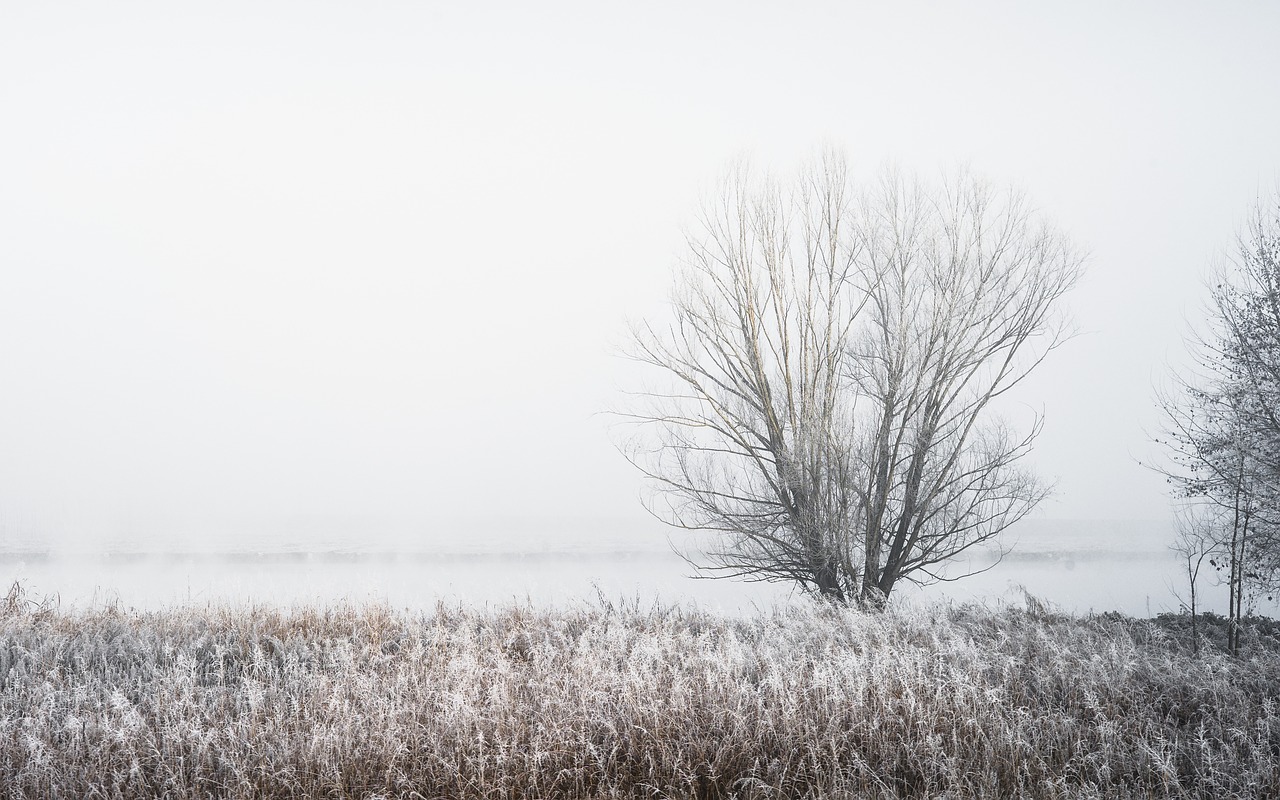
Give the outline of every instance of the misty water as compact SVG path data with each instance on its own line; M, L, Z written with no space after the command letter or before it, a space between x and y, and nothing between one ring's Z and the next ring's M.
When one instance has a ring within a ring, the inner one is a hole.
M145 537L115 537L106 547L10 536L0 554L0 579L21 581L30 596L55 598L64 607L88 607L112 604L149 610L175 604L266 603L280 605L381 602L397 608L430 609L439 601L495 605L520 600L542 605L605 600L696 604L730 613L745 613L796 597L787 585L693 578L694 569L674 553L663 535L581 522L532 529L516 523L481 531L459 526L452 537L433 536L430 545L408 546L405 537L335 530L218 538L216 546L196 537L178 543ZM942 600L1022 603L1025 590L1062 610L1081 613L1115 610L1141 617L1179 609L1186 586L1183 566L1169 549L1170 529L1160 522L1027 520L1005 540L1008 551L1001 560L994 549L977 549L950 569L952 575L986 568L983 573L922 588L903 586L899 602ZM1202 608L1222 610L1226 593L1207 564L1200 588ZM1262 598L1259 611L1272 614L1276 606Z

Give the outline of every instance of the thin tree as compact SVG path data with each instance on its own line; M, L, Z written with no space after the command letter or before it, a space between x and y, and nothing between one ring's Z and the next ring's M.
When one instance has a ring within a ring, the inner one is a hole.
M1228 651L1239 651L1240 621L1249 612L1257 596L1275 588L1280 571L1280 464L1276 449L1280 444L1280 259L1280 202L1259 205L1238 240L1235 252L1218 271L1211 284L1205 330L1190 337L1196 369L1173 376L1173 389L1157 395L1165 420L1164 436L1156 440L1165 446L1171 462L1162 468L1177 500L1214 507L1220 527L1212 565L1225 575L1228 598Z
M1194 506L1181 508L1177 517L1176 540L1170 547L1182 562L1188 589L1184 605L1190 614L1193 651L1198 656L1200 649L1198 601L1200 574L1206 561L1212 566L1217 566L1212 556L1222 550L1221 532L1224 528L1216 516L1217 509Z
M940 567L964 550L994 538L1044 497L1047 489L1019 465L1041 426L1016 434L990 413L992 404L1062 341L1064 329L1053 308L1079 275L1080 258L1061 235L1031 215L1017 194L998 194L964 174L934 190L890 172L870 191L856 192L843 159L829 153L787 187L754 178L745 166L732 174L698 220L677 278L669 324L639 324L634 333L633 357L658 369L665 381L640 395L628 416L653 434L633 439L627 453L653 482L649 508L672 525L713 534L696 563L710 574L795 583L825 598L880 605L902 579L925 582L941 578Z
M1252 457L1246 415L1242 410L1245 395L1230 361L1222 357L1223 349L1209 346L1215 340L1206 338L1196 350L1205 375L1175 375L1175 390L1160 395L1159 402L1165 418L1165 433L1157 442L1165 446L1172 464L1162 468L1176 500L1187 506L1201 506L1200 522L1213 527L1213 533L1200 532L1198 545L1212 545L1210 564L1221 574L1225 572L1228 601L1228 652L1237 652L1240 619L1243 615L1251 555L1258 549L1255 541L1262 512L1261 476ZM1185 551L1187 542L1180 542L1178 546Z

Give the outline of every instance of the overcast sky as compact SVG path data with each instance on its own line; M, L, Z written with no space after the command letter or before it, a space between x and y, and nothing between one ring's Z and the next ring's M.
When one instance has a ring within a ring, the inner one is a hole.
M9 3L0 6L0 526L76 527L92 536L125 536L133 528L217 532L223 526L394 519L413 536L461 524L548 525L563 515L615 519L619 528L653 529L639 505L640 478L615 451L599 411L613 403L629 367L610 353L631 320L659 312L699 193L741 154L784 172L826 143L844 150L862 175L889 161L927 173L962 162L998 184L1014 183L1091 254L1084 283L1068 299L1082 334L1047 360L1022 394L1048 417L1033 465L1059 483L1044 517L1160 519L1169 514L1161 480L1136 464L1151 454L1152 395L1203 303L1203 277L1256 199L1280 177L1280 5L1259 3L758 4L746 3Z

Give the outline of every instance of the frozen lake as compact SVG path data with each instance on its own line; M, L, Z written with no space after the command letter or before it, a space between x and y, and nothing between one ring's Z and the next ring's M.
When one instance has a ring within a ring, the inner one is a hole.
M395 607L432 607L438 599L495 604L527 599L543 605L604 596L692 602L730 612L749 611L754 605L767 606L791 596L785 585L691 578L692 569L677 556L657 553L475 555L371 554L167 554L8 556L1 562L8 582L19 578L33 595L58 595L64 606L116 602L122 605L149 608L176 603L242 602L279 604L383 601ZM1139 616L1178 608L1171 586L1177 578L1178 564L1171 556L1154 554L1113 559L1067 555L1059 559L1007 559L984 574L919 590L907 585L901 596L984 600L1021 599L1019 585L1069 611L1118 610Z
M63 606L79 607L114 602L126 607L155 608L173 604L385 602L397 608L428 609L439 601L496 604L527 600L539 604L564 604L603 597L693 603L731 613L743 613L794 597L786 585L692 578L693 570L659 539L632 540L619 535L575 539L525 535L460 537L418 550L390 547L390 540L337 538L240 541L234 549L186 548L183 552L140 543L100 553L84 547L40 549L31 541L0 551L0 579L21 580L32 596L56 595ZM1178 609L1185 582L1177 559L1167 548L1167 533L1160 523L1038 521L1023 526L1011 552L997 564L991 551L975 551L967 563L972 568L992 567L982 574L921 589L904 586L899 600L1020 601L1022 586L1048 602L1073 612L1117 610L1140 617ZM1209 574L1201 583L1202 607L1220 610L1225 593Z

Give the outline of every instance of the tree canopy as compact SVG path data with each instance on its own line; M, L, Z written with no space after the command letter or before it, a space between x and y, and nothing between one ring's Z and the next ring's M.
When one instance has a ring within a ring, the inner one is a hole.
M686 256L677 274L670 322L636 325L631 353L662 377L637 397L627 416L643 428L626 452L651 480L650 509L672 525L712 533L714 543L694 558L710 574L793 582L826 598L881 605L901 579L924 582L941 578L940 567L968 548L990 541L1044 499L1048 487L1020 465L1040 429L1040 420L1018 432L991 412L991 403L1024 378L1067 334L1057 303L1080 275L1081 255L1014 191L998 191L967 173L933 183L893 170L863 186L855 184L842 157L829 153L787 183L757 178L746 165L731 173L688 234Z

